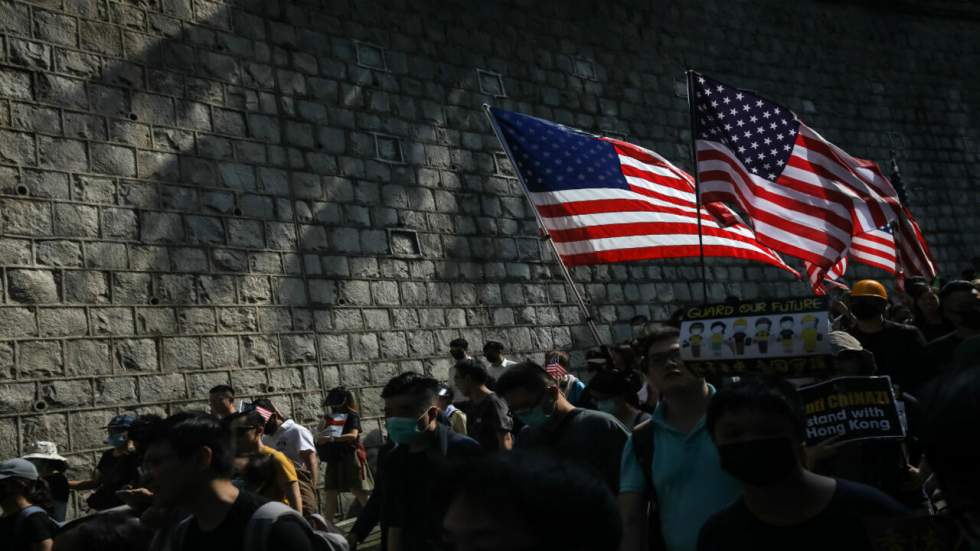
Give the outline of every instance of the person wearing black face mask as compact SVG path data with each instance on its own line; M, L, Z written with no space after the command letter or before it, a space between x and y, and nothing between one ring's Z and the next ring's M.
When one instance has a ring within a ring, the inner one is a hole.
M950 320L955 328L954 331L929 343L926 353L932 364L942 371L947 370L952 366L956 349L965 341L980 335L980 294L970 281L958 280L947 283L940 291L941 308L945 317Z
M923 353L925 346L925 340L920 331L914 327L885 320L885 311L888 304L888 295L884 285L874 280L863 280L856 283L851 290L848 307L851 313L856 319L854 326L846 330L860 342L864 349L870 351L874 356L878 370L876 374L890 376L893 383L899 385L901 389L914 393L929 377L929 373L923 363Z
M858 483L818 475L804 468L803 437L803 412L794 390L786 382L749 380L718 392L708 407L706 425L718 449L722 468L742 483L743 496L707 521L699 536L698 551L716 551L753 549L759 551L792 549L798 551L837 549L859 550L872 549L863 524L867 519L898 516L907 512L902 505L878 490Z

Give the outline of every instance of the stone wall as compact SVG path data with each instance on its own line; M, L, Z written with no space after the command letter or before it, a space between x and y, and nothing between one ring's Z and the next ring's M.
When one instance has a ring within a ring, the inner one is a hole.
M590 337L479 107L484 102L635 141L689 167L683 69L689 66L789 104L812 126L855 155L884 162L896 147L919 219L945 271L956 272L980 253L977 187L980 27L972 11L944 1L942 13L926 9L891 13L874 2L761 1L635 2L577 1L157 0L0 0L0 265L3 271L0 313L0 457L19 453L34 439L55 440L80 474L94 465L108 418L121 411L162 413L204 405L208 387L229 382L243 395L270 394L298 418L311 421L327 388L340 383L357 388L372 441L378 440L379 386L399 371L416 370L447 377L447 341L461 335L478 344L491 337L508 343L511 356L590 346ZM681 302L701 298L698 270L691 262L658 262L575 270L607 339L627 337L632 315L663 317ZM806 286L766 267L735 262L712 262L710 298L807 293Z

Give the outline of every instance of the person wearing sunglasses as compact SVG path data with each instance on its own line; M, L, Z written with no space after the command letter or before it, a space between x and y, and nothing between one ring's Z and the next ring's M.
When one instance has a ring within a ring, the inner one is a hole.
M236 457L235 464L243 480L251 480L250 486L256 493L273 501L281 501L299 512L303 511L302 498L297 471L292 461L281 452L261 443L265 425L267 421L258 410L236 413L222 420L232 435ZM272 461L261 462L267 467L261 476L249 476L248 467L256 463L251 460L271 455Z
M497 391L508 403L511 413L526 426L518 435L514 449L543 451L583 465L605 481L611 491L615 492L619 478L620 455L628 433L626 428L612 415L598 411L576 408L561 391L558 383L545 368L530 360L526 360L506 370L497 383Z
M641 365L648 380L660 393L660 400L650 420L635 427L623 450L618 500L623 522L623 551L637 551L658 548L674 551L695 551L699 532L710 516L726 506L742 493L737 480L722 470L717 450L705 426L705 414L716 389L690 370L681 359L679 329L664 325L648 329L639 347L643 354Z

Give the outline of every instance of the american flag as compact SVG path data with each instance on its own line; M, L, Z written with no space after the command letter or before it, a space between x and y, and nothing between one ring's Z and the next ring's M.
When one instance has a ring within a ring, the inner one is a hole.
M895 189L874 163L853 157L829 142L799 120L789 109L747 90L739 89L691 72L689 76L693 92L695 137L702 198L704 202L721 201L739 205L750 217L759 242L775 250L801 259L816 269L817 281L850 252L863 262L862 252L874 257L875 233L892 222L898 222L903 247L907 248L906 270L918 272L933 266L922 235L904 227L915 225L909 212L900 204ZM852 236L870 236L854 245Z
M662 258L699 256L697 205L693 178L654 152L620 140L597 136L523 114L492 108L490 112L500 132L500 138L523 181L544 229L550 236L562 261L567 265L582 265ZM777 254L757 241L751 229L743 224L719 222L705 208L700 211L705 256L735 257L768 263L797 275Z

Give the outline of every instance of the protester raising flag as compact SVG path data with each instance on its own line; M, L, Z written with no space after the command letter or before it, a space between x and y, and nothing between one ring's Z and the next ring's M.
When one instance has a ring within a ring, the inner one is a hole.
M697 257L700 253L697 209L693 178L656 153L622 141L596 136L527 115L491 108L490 112L502 142L520 174L543 227L549 234L562 261L567 265L584 265L660 258ZM705 208L700 213L704 255L754 260L773 265L797 275L776 253L758 243L751 229L743 224L719 222Z
M855 256L853 237L869 234L895 222L901 239L901 270L910 275L935 276L924 239L909 211L900 204L896 191L875 163L853 157L829 142L800 121L789 109L757 95L690 72L693 125L702 202L722 201L737 204L750 218L759 242L777 251L802 259L817 268L810 280L820 282L826 273L850 252L855 260L865 261L859 253Z

